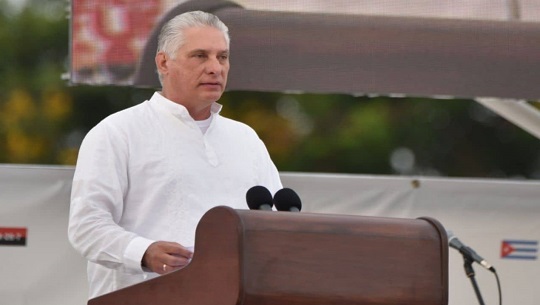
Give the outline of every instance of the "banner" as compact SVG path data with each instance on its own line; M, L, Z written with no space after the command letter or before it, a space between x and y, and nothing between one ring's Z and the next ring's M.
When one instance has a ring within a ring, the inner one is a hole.
M166 8L166 1L162 0L74 0L72 4L71 35L71 82L76 83L105 84L129 84L134 74L141 51L157 20Z
M441 222L443 226L495 267L501 280L504 304L536 305L540 296L537 284L540 280L540 265L538 259L540 235L540 181L522 181L352 175L339 175L304 173L280 173L284 186L294 189L303 201L302 213L318 213L410 218L429 216ZM81 305L87 303L86 261L72 249L67 238L67 226L69 211L69 198L74 167L38 166L18 166L0 165L0 261L1 265L0 282L1 304L18 305ZM478 303L469 279L465 276L462 257L455 249L449 249L449 305L473 305ZM474 263L477 281L486 304L498 304L497 286L493 273Z
M86 261L71 246L67 238L67 226L69 210L69 198L73 168L67 167L17 166L3 165L0 168L0 290L1 304L12 305L41 305L86 304Z

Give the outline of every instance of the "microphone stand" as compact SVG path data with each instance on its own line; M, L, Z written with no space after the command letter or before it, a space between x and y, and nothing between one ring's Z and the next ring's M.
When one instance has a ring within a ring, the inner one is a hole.
M479 303L481 305L485 305L477 283L475 277L475 272L472 266L473 261L472 258L467 255L463 254L464 262L464 267L466 276L469 278L473 287Z

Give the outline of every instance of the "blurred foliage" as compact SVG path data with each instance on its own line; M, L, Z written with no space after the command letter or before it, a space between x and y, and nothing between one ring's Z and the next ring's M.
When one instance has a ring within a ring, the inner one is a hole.
M222 114L253 126L267 146L280 171L326 172L370 174L392 174L535 179L540 179L540 141L472 100L437 100L426 98L399 98L338 95L291 94L260 92L226 92L220 102L225 106ZM67 71L69 25L62 8L68 3L58 0L30 0L31 4L15 14L4 0L0 0L0 46L2 53L0 62L0 163L75 164L79 145L87 131L109 114L141 102L151 96L153 91L122 87L67 86L61 75ZM539 108L538 103L531 103Z
M465 99L441 100L426 98L355 97L348 95L289 95L277 93L229 92L222 99L228 116L245 122L255 128L268 147L280 170L289 171L420 175L433 176L540 179L540 141L474 101ZM408 163L401 160L400 151L413 160Z

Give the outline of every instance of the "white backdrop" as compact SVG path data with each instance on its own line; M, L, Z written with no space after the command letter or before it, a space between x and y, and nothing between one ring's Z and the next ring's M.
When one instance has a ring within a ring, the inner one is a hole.
M410 177L282 173L283 185L297 191L303 202L303 212L413 218L424 216L436 218L462 241L473 248L497 269L502 284L504 304L537 305L540 294L537 288L540 278L540 268L537 257L538 244L529 246L527 254L536 258L528 260L501 258L501 245L503 240L523 240L535 242L540 241L540 182L468 179L445 179ZM69 209L69 196L73 167L25 166L0 165L0 228L28 228L26 247L0 244L0 304L13 305L68 305L86 304L86 263L69 245L66 232ZM450 279L449 305L478 304L469 280L464 274L462 257L457 251L450 249L449 275ZM474 265L477 280L486 304L498 304L496 281L492 274L478 265Z
M0 227L27 227L27 246L0 246L0 304L9 305L49 305L86 304L86 263L71 247L67 239L67 224L69 208L69 197L73 168L64 167L0 166Z

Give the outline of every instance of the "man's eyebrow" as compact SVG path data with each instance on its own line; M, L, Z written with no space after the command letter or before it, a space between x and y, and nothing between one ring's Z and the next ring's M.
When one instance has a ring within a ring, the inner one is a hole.
M204 49L195 49L190 51L189 50L188 54L203 53L208 53L208 51Z
M210 53L211 51L204 49L195 49L190 51L189 50L188 54L201 53ZM229 54L229 50L227 48L226 50L222 50L217 52L219 54Z

